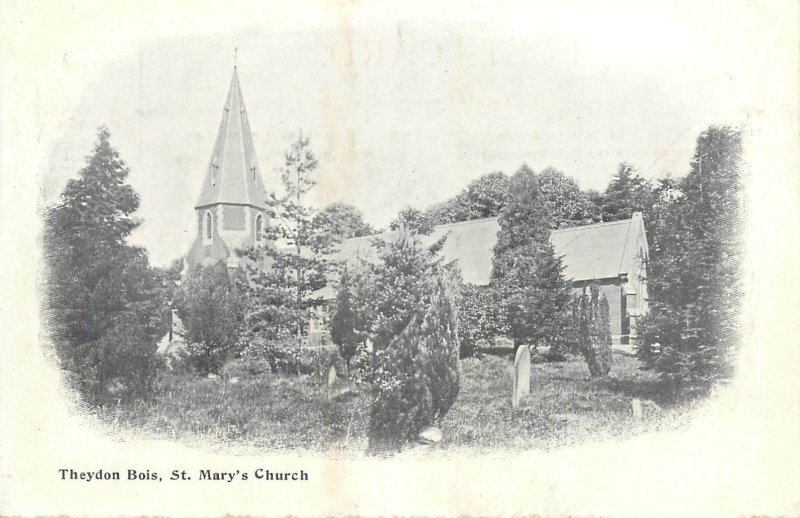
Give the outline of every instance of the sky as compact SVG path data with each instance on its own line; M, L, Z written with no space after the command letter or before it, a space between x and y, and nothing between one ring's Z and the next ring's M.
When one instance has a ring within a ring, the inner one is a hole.
M220 121L235 58L266 188L278 188L283 152L301 130L319 157L319 183L310 202L318 207L338 200L357 206L372 224L383 227L405 206L423 208L453 196L474 179L493 170L511 173L525 162L536 171L552 165L575 179L582 188L603 190L621 161L631 162L648 178L685 175L697 135L710 124L745 124L756 99L758 55L744 36L768 23L742 8L714 2L691 8L683 3L647 7L625 2L603 10L586 3L566 3L507 9L400 13L355 6L318 12L314 16L286 15L223 24L225 29L175 27L135 33L108 49L86 51L94 41L72 38L53 74L64 78L64 91L41 92L41 111L59 117L45 129L49 155L42 171L42 205L54 202L67 179L76 175L93 146L97 126L108 125L113 143L131 169L129 180L142 198L137 216L143 220L131 241L147 248L154 264L163 265L185 254L194 238L194 208Z

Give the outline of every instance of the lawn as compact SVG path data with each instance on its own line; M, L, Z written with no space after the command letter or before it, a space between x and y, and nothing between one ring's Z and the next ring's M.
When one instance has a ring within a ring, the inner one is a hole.
M446 449L467 448L478 452L514 448L552 448L590 440L601 440L678 426L686 421L688 407L668 404L659 398L659 385L652 374L639 369L638 359L615 353L611 375L607 379L591 380L584 362L578 357L564 362L534 363L531 369L531 392L516 409L511 407L511 385L512 365L509 359L490 356L461 360L461 388L458 398L442 424L443 438L441 446ZM369 400L366 389L349 393L330 401L321 377L262 374L240 377L235 381L166 373L159 378L153 399L103 410L102 418L111 424L112 433L135 431L150 437L172 438L207 448L229 451L253 452L284 448L349 456L358 455L366 449ZM631 407L632 398L656 401L660 408L647 404L643 420L634 417Z

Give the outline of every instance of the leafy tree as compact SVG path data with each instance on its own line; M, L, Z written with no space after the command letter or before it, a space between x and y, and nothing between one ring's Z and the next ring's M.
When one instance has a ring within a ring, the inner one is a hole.
M440 246L425 250L408 230L401 230L393 241L377 243L382 260L374 266L367 298L372 301L374 319L369 335L374 345L373 401L370 415L368 452L374 453L400 449L406 441L413 440L424 426L439 424L455 400L459 388L458 355L459 348L455 305L451 281L436 255Z
M166 309L156 272L149 266L146 251L127 244L127 239L139 223L132 216L139 206L138 194L126 182L129 170L117 151L111 147L109 130L102 126L98 131L98 142L78 176L68 182L59 203L47 209L44 216L43 244L45 265L44 289L47 325L53 339L60 364L70 375L83 395L91 401L100 401L107 396L131 397L142 395L155 371L151 357L155 352L155 341L166 329ZM125 339L125 349L109 343L113 338ZM109 385L113 377L115 389Z
M289 245L288 249L275 246L247 249L239 253L246 258L245 265L246 276L241 286L248 298L248 333L268 339L283 338L290 335L295 337L299 346L303 336L307 334L311 312L324 303L321 298L313 296L314 292L324 287L327 282L327 275L332 265L325 256L332 250L333 238L324 226L316 224L312 209L304 203L306 196L317 183L317 160L311 148L309 139L300 135L285 155L285 165L282 175L285 194L282 198L273 198L271 202L280 224L269 228L265 233L274 241L279 240Z
M546 204L551 226L553 229L590 224L600 220L599 208L592 203L587 194L582 191L574 180L555 168L548 167L538 175L539 185Z
M327 233L334 239L339 241L355 237L359 237L371 235L377 232L364 219L363 213L353 206L340 202L333 202L313 217L313 227L320 232Z
M576 346L586 362L591 376L596 377L604 377L610 372L612 361L612 344L608 301L596 283L592 283L572 299L572 314Z
M393 230L397 230L406 229L410 232L416 234L428 235L432 233L435 223L428 214L412 207L409 207L402 210L395 219L391 222L390 227Z
M434 224L452 223L490 217L498 216L508 200L509 192L510 178L502 172L494 172L482 176L471 182L468 186L452 199L434 206L427 211Z
M739 131L729 127L712 126L699 135L689 174L676 186L662 183L663 216L653 229L655 246L651 253L648 268L649 314L644 317L638 327L638 354L649 368L654 369L671 384L676 394L696 394L706 391L716 383L730 378L739 341L738 315L742 293L741 265L742 255L740 189L741 138Z
M203 374L216 373L235 351L242 325L244 313L244 300L223 261L215 265L197 266L188 272L177 293L175 303L178 313L186 328L191 363Z
M527 165L523 165L514 175L511 191L512 195L499 220L500 229L493 256L492 287L496 292L497 300L502 301L510 335L516 346L527 341L535 346L546 344L556 347L562 346L568 323L568 309L571 297L569 285L563 276L563 266L549 241L550 221L537 177Z
M356 324L356 316L353 307L352 299L353 295L351 291L348 269L345 267L341 276L333 313L330 324L331 337L334 343L338 346L339 350L348 366L351 359L356 353L358 344L355 330Z
M630 218L634 212L644 212L649 208L652 201L652 195L650 183L639 175L634 167L627 162L619 163L617 172L609 184L602 199L602 221L612 221Z

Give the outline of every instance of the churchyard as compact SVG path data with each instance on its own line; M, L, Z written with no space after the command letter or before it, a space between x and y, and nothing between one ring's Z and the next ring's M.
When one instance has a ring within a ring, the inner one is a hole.
M507 449L556 448L587 441L621 440L639 433L673 428L689 421L691 406L687 403L673 403L661 399L657 375L640 370L638 360L626 354L614 353L612 375L593 381L582 358L571 356L564 362L539 362L540 356L535 355L530 374L530 394L521 398L518 408L512 408L513 364L509 357L486 356L461 360L461 391L442 424L442 442L436 445L408 444L403 455L429 449L470 450L476 453L501 453ZM202 448L230 452L246 452L285 449L351 457L362 455L366 447L370 406L368 389L360 386L330 400L325 375L248 374L239 370L236 375L208 379L187 374L165 373L158 379L152 400L106 407L97 414L111 436L174 439ZM646 412L640 418L634 414L631 403L635 398L645 402Z

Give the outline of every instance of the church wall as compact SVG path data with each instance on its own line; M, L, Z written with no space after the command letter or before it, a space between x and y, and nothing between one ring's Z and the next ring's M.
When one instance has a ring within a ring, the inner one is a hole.
M221 260L236 259L233 264L239 261L233 252L237 249L250 247L256 245L255 234L256 219L260 213L264 219L262 229L269 225L269 219L264 211L247 206L217 205L213 207L206 207L196 210L196 236L187 256L187 260L190 266L201 264L213 264ZM204 225L203 219L207 210L211 210L214 220L211 244L206 244L203 239ZM261 243L265 245L267 240L263 239Z

